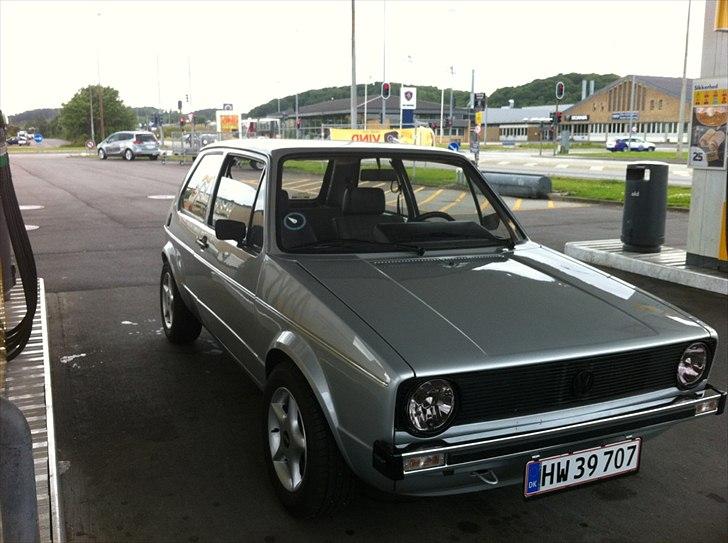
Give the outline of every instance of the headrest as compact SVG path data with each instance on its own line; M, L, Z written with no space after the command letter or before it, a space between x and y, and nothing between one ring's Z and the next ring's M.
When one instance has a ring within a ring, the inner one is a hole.
M289 196L288 192L282 189L278 191L278 200L277 204L279 208L284 210L288 208L289 202Z
M383 190L379 188L348 188L345 192L343 201L342 212L346 215L379 215L383 213L385 209L385 194Z

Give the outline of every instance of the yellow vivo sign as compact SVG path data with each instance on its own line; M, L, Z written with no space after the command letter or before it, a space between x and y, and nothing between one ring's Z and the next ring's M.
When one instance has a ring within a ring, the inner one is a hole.
M230 133L234 131L238 130L239 116L238 114L227 111L216 111L217 131L219 132Z
M434 146L434 133L431 128L421 127L413 129L374 129L366 130L329 128L330 140L345 141L352 141L376 143L401 143L428 146Z
M484 124L483 123L483 111L476 111L475 114L475 124L480 125Z

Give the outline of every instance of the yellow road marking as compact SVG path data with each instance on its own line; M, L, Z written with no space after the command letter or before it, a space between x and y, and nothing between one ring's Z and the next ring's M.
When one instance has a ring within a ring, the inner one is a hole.
M522 200L521 198L517 198L512 208L513 212L514 211L520 210L522 204Z
M550 200L549 200L547 204L547 206L550 210L551 209L555 208L555 205L554 201Z
M417 193L425 189L425 187L420 187L416 189L412 192Z
M439 209L440 212L444 212L446 211L463 200L467 194L468 193L464 192L462 194L457 197L454 201L449 204L446 205Z
M385 182L381 182L381 183L376 184L371 187L373 188L379 188L385 185L386 184Z
M418 206L421 206L430 202L436 198L442 193L444 192L444 189L438 189L431 195L424 200L420 202L418 202Z
M490 204L487 198L486 199L485 198L481 204L481 209L485 209L489 207L490 205Z

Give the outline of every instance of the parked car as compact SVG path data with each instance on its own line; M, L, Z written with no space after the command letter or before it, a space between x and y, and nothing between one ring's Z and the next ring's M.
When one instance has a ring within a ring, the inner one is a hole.
M402 145L263 139L218 142L205 148L196 158L166 219L160 286L161 318L166 336L173 344L195 341L204 325L264 392L261 417L263 454L275 493L292 514L305 518L326 513L347 502L356 480L390 493L421 496L451 494L519 485L527 497L637 471L643 454L656 464L661 460L645 441L675 423L724 412L726 394L707 383L718 340L715 330L681 310L625 282L530 240L521 225L470 160L446 150ZM417 187L418 177L443 187L462 186L459 190Z
M113 133L103 140L97 145L97 152L100 159L104 160L111 156L120 156L129 162L139 156L145 156L152 160L157 160L160 154L159 143L154 134L146 131L124 131Z
M16 134L16 136L11 137L6 139L6 144L9 145L18 145L19 141L19 139Z
M626 136L621 138L609 139L606 143L606 149L612 152L621 151L655 151L655 144L637 136Z

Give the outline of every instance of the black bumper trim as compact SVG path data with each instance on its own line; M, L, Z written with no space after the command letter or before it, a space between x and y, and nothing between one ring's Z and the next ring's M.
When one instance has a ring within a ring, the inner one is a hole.
M623 434L671 423L675 423L695 417L695 404L711 398L718 398L718 408L714 415L721 415L724 411L728 394L708 384L704 392L715 392L713 396L704 395L689 399L681 398L670 404L663 406L587 422L551 429L448 446L441 441L420 443L413 447L398 448L391 444L383 441L376 441L373 446L373 467L392 481L404 480L403 457L421 453L443 452L446 456L446 465L411 473L415 474L430 471L440 471L470 462L475 462L499 457L526 453L559 445L591 440L596 441L614 434Z

